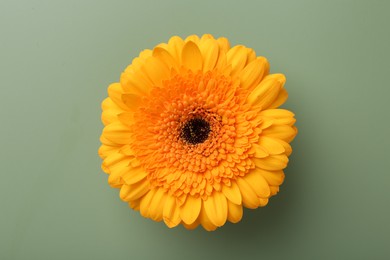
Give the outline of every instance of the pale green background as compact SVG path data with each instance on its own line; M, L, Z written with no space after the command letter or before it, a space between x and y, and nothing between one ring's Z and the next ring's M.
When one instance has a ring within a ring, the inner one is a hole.
M390 17L390 2L380 1L180 1L2 1L0 5L0 134L1 185L0 190L0 259L269 259L390 259L389 133ZM102 125L100 121L100 103L105 98L107 85L118 80L120 73L143 48L150 48L176 34L184 37L193 33L199 34L208 33L228 37L232 43L250 46L270 60L272 72L284 72L288 80L286 86L290 96L285 106L296 113L299 135L293 144L294 152L286 172L287 178L278 196L272 199L266 208L245 211L243 222L235 225L229 224L211 234L201 229L188 231L181 227L172 229L143 218L119 199L118 190L109 188L106 175L101 171L97 152Z

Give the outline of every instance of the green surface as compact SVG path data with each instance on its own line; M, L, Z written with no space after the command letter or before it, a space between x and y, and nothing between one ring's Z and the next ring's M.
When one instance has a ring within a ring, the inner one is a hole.
M390 1L245 1L115 1L4 1L0 2L0 117L1 171L0 194L0 259L275 259L390 259L390 214L389 131L390 19ZM193 33L200 34L207 33L228 37L233 45L241 43L255 49L257 53L269 58L272 72L286 73L289 99L285 106L296 113L299 135L293 143L294 150L281 191L266 208L245 211L243 222L235 225L229 224L212 233L199 229L190 232L181 227L172 229L143 218L119 199L118 190L109 188L106 175L101 171L97 152L102 125L100 121L100 103L105 97L108 84L117 81L122 70L143 48L150 48L176 34L184 37Z

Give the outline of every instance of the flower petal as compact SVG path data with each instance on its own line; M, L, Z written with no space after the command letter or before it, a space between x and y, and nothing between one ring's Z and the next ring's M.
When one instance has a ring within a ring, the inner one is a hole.
M270 154L280 154L285 152L284 146L281 143L274 139L270 137L266 136L261 136L259 140L259 145Z
M123 102L126 106L127 110L134 112L139 108L140 104L142 104L142 100L140 96L133 94L129 94L125 93L127 94L122 94L122 96L121 97Z
M223 185L222 187L222 191L223 193L226 197L229 200L233 203L239 205L241 204L242 200L240 190L236 182L232 181L231 184L231 186Z
M168 50L174 59L179 62L181 61L181 54L184 43L183 39L177 36L172 36L174 37L171 37L168 43Z
M265 179L270 186L278 186L282 184L285 178L285 175L283 171L282 170L276 171L271 171L265 170L258 168L256 168L256 171L260 173Z
M196 221L191 224L187 224L183 222L184 223L182 223L185 228L189 230L193 230L198 227L200 223L199 224L198 218Z
M178 64L177 62L167 50L161 47L157 47L153 49L153 57L155 57L162 61L168 68L168 69L175 68L173 69L178 69Z
M143 196L150 190L149 187L149 183L146 181L141 181L143 182L138 182L132 185L129 185L125 184L121 187L120 194L120 198L125 201L137 200L138 199Z
M285 154L288 156L290 156L292 152L292 148L290 144L284 141L285 140L278 139L278 143L279 142L283 145L285 150Z
M200 222L204 229L208 231L213 231L217 229L217 226L213 224L208 216L205 211L204 204L203 204L199 217Z
M259 206L262 207L266 206L268 203L269 199L267 198L259 198Z
M285 154L281 154L279 155L274 155L264 158L252 158L252 159L256 166L262 169L274 171L279 170L286 168L288 162L288 158Z
M102 103L102 110L103 110L102 114L101 119L104 125L107 125L113 122L118 120L118 119L117 115L123 112L124 110L114 103L111 98L106 98Z
M227 201L225 196L220 192L213 192L213 194L206 199L203 203L205 211L210 220L213 224L217 226L221 226L225 224L227 217Z
M284 125L275 125L263 130L262 135L262 136L266 136L283 140L289 143L294 139L297 133L297 128L295 127Z
M180 210L180 216L184 223L188 224L189 225L195 222L195 221L198 217L200 213L202 201L201 198L196 198L192 196L187 196L185 203L182 206Z
M237 181L237 183L240 189L242 197L243 205L248 208L253 209L257 208L259 203L258 197L249 184L242 178L238 178Z
M112 101L123 110L128 110L127 106L124 104L121 98L121 94L122 95L124 91L120 83L112 83L108 88L108 94Z
M197 44L199 43L200 39L198 35L192 34L194 35L190 35L183 41L186 43L190 41L191 41Z
M103 165L105 169L106 167L111 174L112 169L113 170L120 169L125 165L127 166L129 163L131 159L131 157L129 157L119 152L119 150L115 150L117 151L111 153L104 159L102 165Z
M147 176L147 172L141 167L126 167L126 171L123 175L122 177L125 183L128 184L133 184L142 180Z
M126 112L119 114L117 117L122 124L130 128L134 126L135 119L134 118L134 112ZM130 99L127 99L126 102L130 102Z
M228 201L228 214L227 218L230 222L235 223L239 222L242 218L243 214L243 209L242 205L238 205L230 201Z
M195 72L202 69L202 56L200 51L198 47L194 42L190 41L188 41L184 46L182 52L182 63L186 68L190 69Z
M254 89L263 78L264 76L268 75L269 71L269 64L266 58L262 57L258 57L258 58L247 65L240 73L240 75L241 87L245 89Z
M286 90L283 88L282 88L277 97L269 106L269 108L276 108L280 106L285 103L288 98L288 94Z
M246 65L250 64L253 61L257 59L256 54L254 50L250 48L247 48L247 60ZM261 58L265 58L263 57L258 57Z
M155 212L151 212L151 204L153 203L153 199L158 189L154 188L156 189L150 189L149 192L146 193L144 197L142 197L140 205L140 212L143 217L152 218L151 213L153 214Z
M255 169L246 174L243 178L251 187L256 194L259 198L268 198L270 195L270 191L269 186L267 182L261 174L257 172L255 167Z
M178 206L176 205L176 201L175 197L171 196L168 196L165 202L163 212L163 219L166 225L170 228L172 228L176 226L180 223L181 219L180 218L180 210Z
M103 129L103 133L102 135L109 140L117 144L130 144L133 139L132 134L129 128L118 121L108 125Z
M140 209L140 199L136 199L138 200L129 201L128 203L129 207L130 207L135 210L139 211Z
M230 43L228 39L224 37L221 37L217 39L217 42L220 48L220 50L221 50L225 53L227 53L230 48Z
M244 67L246 63L247 57L247 48L241 45L237 45L230 49L227 53L227 63L232 65L232 70L231 75L233 76L239 73Z
M156 188L156 191L149 205L148 210L150 218L156 221L161 221L163 218L163 210L165 202L165 200L167 196L166 192L161 188ZM142 204L143 200L141 200L140 209L142 212Z
M112 146L104 145L104 144L100 146L98 152L99 156L103 159L107 158L111 154L119 152L120 149L122 149L118 146Z
M261 146L257 144L253 143L255 144L252 144L252 147L254 151L254 157L259 158L264 158L268 156L269 156L269 154L267 150Z
M145 64L141 67L141 69L144 73L150 80L153 84L153 87L158 86L160 87L163 80L168 79L170 75L170 71L166 65L161 61L157 58L153 57L151 57L146 60Z
M210 39L206 39L199 47L203 57L203 71L205 72L213 70L217 62L219 53L219 48L218 43L214 40Z
M279 191L279 186L270 186L271 193L271 197L272 196L276 195Z
M259 85L256 86L247 98L247 102L248 102L254 106L259 106L264 110L270 106L275 100L278 96L285 82L285 78L283 74L272 74L267 76L261 81Z
M144 74L139 71L135 72L129 71L131 72L125 72L121 74L120 82L123 88L126 93L132 93L138 95L146 95L149 93L153 86L153 84Z
M262 118L266 117L269 121L270 118L272 120L272 124L277 125L288 125L292 126L295 122L294 113L293 113L290 111L283 109L268 109L260 112L259 116L264 117Z

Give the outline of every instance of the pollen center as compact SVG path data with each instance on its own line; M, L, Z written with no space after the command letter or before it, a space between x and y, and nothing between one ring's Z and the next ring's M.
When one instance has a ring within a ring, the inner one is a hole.
M188 143L194 145L201 143L202 143L208 138L210 131L210 123L205 120L201 118L194 118L192 119L191 119L185 123L181 130L181 138L185 140Z

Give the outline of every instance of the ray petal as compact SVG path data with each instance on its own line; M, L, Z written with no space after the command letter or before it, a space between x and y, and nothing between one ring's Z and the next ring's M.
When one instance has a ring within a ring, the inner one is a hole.
M182 206L180 210L180 216L184 223L185 223L189 225L195 222L195 221L198 217L200 213L202 202L201 198L196 198L192 196L187 196L185 203Z
M165 202L163 212L163 219L166 225L170 228L172 228L180 224L181 219L180 218L180 210L178 206L176 204L176 199L172 196L168 196Z
M240 205L242 201L240 190L236 182L232 181L231 184L231 186L223 185L222 187L222 191L228 200L235 204Z
M261 174L262 173L257 172L255 167L255 169L246 174L243 178L251 187L256 194L259 198L268 198L270 195L270 190L269 186L267 182Z
M238 205L229 201L228 202L228 215L227 217L230 222L235 223L239 222L242 218L243 214L243 209L242 205Z
M221 226L225 224L227 217L227 201L225 196L220 192L213 192L213 194L207 198L208 199L204 201L204 208L207 215L212 223L217 226Z
M240 189L244 206L248 208L253 209L257 208L259 206L259 202L258 198L256 194L251 187L244 179L240 178L238 178L237 181L237 183Z
M182 63L186 68L190 69L195 72L196 72L202 69L202 55L198 47L194 42L190 41L188 41L184 46L182 52Z
M265 76L269 73L269 65L267 59L263 57L258 57L258 58L247 65L240 73L240 75L241 87L245 89L253 89L263 78Z

